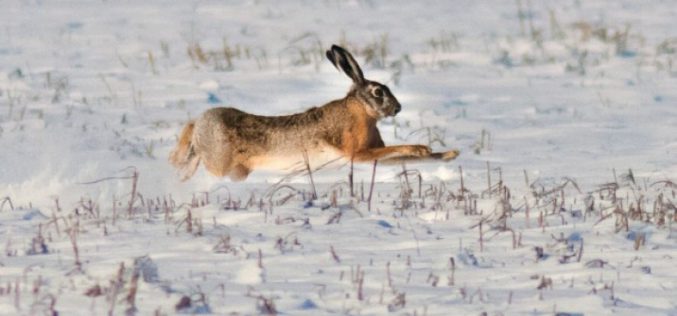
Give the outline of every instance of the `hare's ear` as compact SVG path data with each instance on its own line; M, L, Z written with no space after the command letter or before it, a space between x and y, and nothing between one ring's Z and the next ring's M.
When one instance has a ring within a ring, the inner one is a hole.
M341 47L336 45L332 45L332 48L325 53L327 57L337 69L341 69L348 76L352 79L355 84L362 85L365 81L362 71L357 63L353 57L348 51Z

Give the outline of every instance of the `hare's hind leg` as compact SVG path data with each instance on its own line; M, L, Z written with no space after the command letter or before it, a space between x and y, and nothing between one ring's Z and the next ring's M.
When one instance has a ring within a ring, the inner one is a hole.
M209 160L205 159L204 162L205 169L210 173L215 176L220 177L224 177L229 174L229 164L224 162L220 161Z
M248 176L248 174L252 171L244 165L240 163L236 163L230 170L229 175L232 181L237 181L237 182L245 180Z
M204 164L206 170L213 175L219 177L224 177L229 175L233 165L232 152L228 144L221 144L216 146L209 149L205 148L202 152L202 160Z
M248 167L241 163L234 160L226 154L222 156L210 157L212 159L205 159L204 164L206 169L212 174L219 177L230 177L232 181L242 181L246 179L251 171Z

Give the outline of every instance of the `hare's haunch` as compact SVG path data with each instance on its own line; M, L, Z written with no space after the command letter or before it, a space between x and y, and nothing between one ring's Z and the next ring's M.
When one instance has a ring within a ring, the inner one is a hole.
M244 180L251 171L260 167L276 157L287 156L297 156L303 160L303 154L312 154L323 151L333 151L339 155L357 162L378 160L387 163L429 160L447 161L455 159L460 151L456 150L432 154L430 147L423 145L409 145L385 146L376 124L380 118L396 115L402 107L387 86L364 78L362 71L350 53L341 47L334 45L325 54L331 62L353 80L353 86L344 98L332 101L320 107L315 107L301 113L285 116L262 116L246 113L233 108L216 108L208 110L198 119L188 122L181 132L177 146L170 155L170 162L179 170L182 180L192 177L201 161L209 172L216 176L223 177L227 176L236 181Z

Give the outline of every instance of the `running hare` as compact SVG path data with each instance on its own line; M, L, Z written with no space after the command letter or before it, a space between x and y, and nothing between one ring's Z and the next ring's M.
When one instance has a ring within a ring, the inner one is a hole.
M453 160L459 153L458 149L439 153L432 153L430 147L423 145L407 145L385 146L376 124L379 119L395 115L401 110L401 106L388 87L382 84L365 79L359 65L348 51L334 44L326 53L327 58L353 80L353 86L344 98L332 101L320 107L314 107L302 113L284 116L262 116L246 113L234 108L214 108L207 111L198 119L188 122L181 132L177 146L170 155L169 161L179 170L182 180L186 180L194 174L200 162L204 163L206 169L214 175L221 177L229 176L234 181L245 180L251 171L282 157L298 157L300 161L305 155L312 157L314 153L331 151L350 160L360 162L377 160L388 163L407 161L436 160L445 161Z

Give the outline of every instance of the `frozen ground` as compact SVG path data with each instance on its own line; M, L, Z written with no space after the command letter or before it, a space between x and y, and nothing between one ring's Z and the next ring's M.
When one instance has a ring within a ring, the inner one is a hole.
M463 314L677 315L677 245L674 183L677 170L677 7L669 1L308 1L273 2L261 1L149 1L5 1L0 8L0 265L0 314L27 315L58 311L61 315L178 313L319 315L326 314L458 315ZM256 172L243 184L217 179L200 170L190 181L181 184L166 160L182 124L210 107L226 105L261 114L287 114L342 97L351 83L325 60L322 53L333 43L347 45L358 57L368 78L388 83L404 107L400 114L379 124L386 143L428 143L436 149L459 148L463 154L451 164L408 165L405 178L400 167L378 167L370 212L368 208L371 165L355 166L356 197L350 198L347 166L338 163L313 173L320 199L310 202L307 175L284 177L292 171Z

